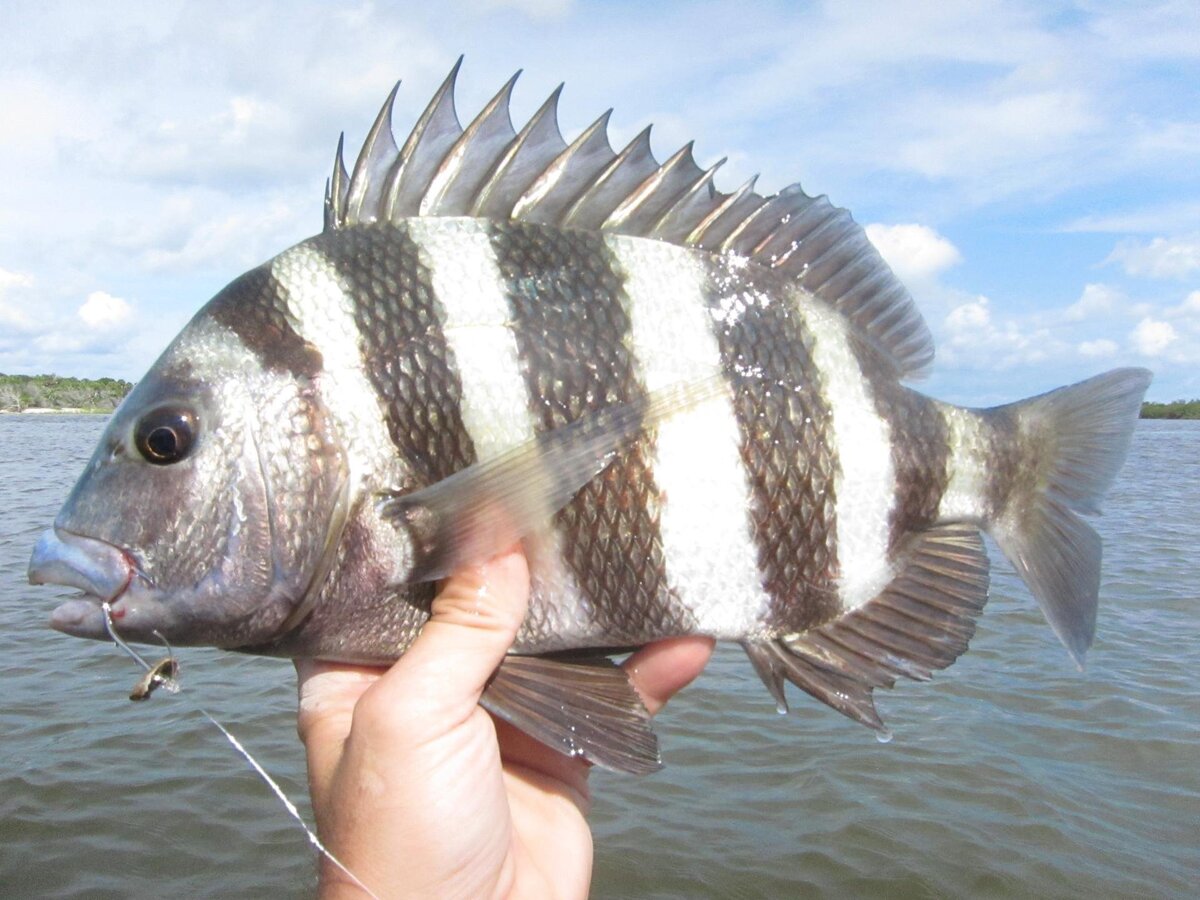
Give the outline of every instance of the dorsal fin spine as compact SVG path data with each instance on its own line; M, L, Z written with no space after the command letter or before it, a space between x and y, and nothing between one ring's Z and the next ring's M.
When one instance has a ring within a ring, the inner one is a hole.
M683 194L701 171L692 158L692 145L690 141L642 181L612 212L602 227L606 230L623 230L648 231L661 214Z
M344 132L339 137L335 156L335 160L333 173L329 182L329 202L328 207L331 211L331 217L335 228L346 224L345 205L348 178L344 162Z
M663 212L650 228L650 234L663 240L678 243L686 243L686 233L680 229L688 227L688 213L695 208L701 209L710 204L717 193L713 184L716 171L728 160L722 158L704 172L671 204Z
M651 126L647 126L627 144L576 199L564 217L563 222L564 227L598 228L621 200L622 189L641 182L644 178L640 163L647 161L653 163L649 139ZM601 200L609 197L610 207Z
M460 56L414 126L389 171L384 192L384 219L391 220L417 214L420 199L425 193L438 161L462 131L454 106L454 89L463 58Z
M502 194L506 182L520 176L519 163L525 154L533 158L540 148L539 140L560 144L559 152L566 149L566 144L562 137L557 124L557 107L564 85L560 83L517 136L486 178L470 211L471 216L505 216L511 210L516 198L529 186L539 173L535 169L524 184L508 184L508 191L514 195L508 198Z
M754 175L750 178L737 190L723 197L715 208L704 217L688 235L683 243L711 249L713 245L711 235L716 223L723 217L727 215L734 206L748 196L755 196L754 189L758 175Z
M491 145L509 146L516 136L509 113L511 93L520 74L519 69L467 127L444 157L419 204L419 215L461 215L470 207L469 199L484 175L472 170L470 164L476 154L489 151ZM464 197L469 201L465 204L459 201Z
M606 162L616 156L607 139L607 125L613 109L609 109L599 117L550 163L515 202L511 214L514 219L539 222L550 225L560 225L563 215L579 191L572 191L569 179L576 167L585 170L592 159Z
M515 74L464 131L453 107L460 57L399 149L390 129L396 90L380 110L350 176L346 173L341 140L325 196L325 228L330 231L375 221L393 222L413 216L472 216L533 222L558 227L599 230L668 241L684 247L739 256L773 269L843 315L880 350L900 376L916 374L932 360L932 338L915 305L849 213L832 205L825 196L809 197L796 183L767 198L754 192L754 179L728 195L714 188L713 167L703 172L693 158L690 142L660 165L650 149L648 127L616 154L608 142L606 113L567 146L556 124L561 84L518 133L509 113Z

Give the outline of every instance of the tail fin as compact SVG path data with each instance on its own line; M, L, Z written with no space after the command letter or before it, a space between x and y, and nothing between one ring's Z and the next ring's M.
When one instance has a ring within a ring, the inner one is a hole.
M1151 373L1143 369L1117 369L1097 377L1001 408L1017 420L1021 440L1035 443L1039 460L1035 470L988 529L1033 594L1051 626L1079 666L1094 636L1100 576L1101 544L1099 536L1079 515L1099 513L1099 503L1124 461L1143 395L1150 384Z

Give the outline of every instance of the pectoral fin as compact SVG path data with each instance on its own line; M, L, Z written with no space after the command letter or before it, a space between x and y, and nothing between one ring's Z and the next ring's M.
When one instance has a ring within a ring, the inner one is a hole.
M650 723L650 715L623 670L605 657L567 661L535 657L510 656L502 663L479 701L485 709L567 756L578 757L605 768L633 774L647 774L661 768L657 740Z
M544 432L496 457L474 464L447 478L412 493L385 497L380 514L408 531L416 560L406 580L414 582L440 579L461 567L483 563L549 522L551 517L646 429L674 413L690 408L724 391L724 380L717 374L696 382L651 393L638 400L612 406L586 415L562 427Z

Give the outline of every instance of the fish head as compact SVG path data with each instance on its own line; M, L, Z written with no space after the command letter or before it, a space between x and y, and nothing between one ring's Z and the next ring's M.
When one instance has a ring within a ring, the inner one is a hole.
M268 316L256 315L254 289L235 281L190 322L112 415L88 464L54 522L37 543L29 568L29 581L77 587L84 595L61 604L52 614L51 626L70 635L107 639L102 603L110 603L113 626L122 637L146 642L234 647L265 642L278 635L328 568L347 515L346 458L332 432L316 381L322 361L316 351L294 346L286 350L287 336L274 333Z

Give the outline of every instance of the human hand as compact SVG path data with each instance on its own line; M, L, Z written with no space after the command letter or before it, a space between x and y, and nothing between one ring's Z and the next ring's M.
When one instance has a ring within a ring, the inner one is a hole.
M390 670L298 660L299 702L298 728L307 752L312 801L322 842L378 897L586 896L592 860L591 834L585 818L589 803L587 763L561 754L491 716L477 704L487 682L513 642L528 603L529 577L524 555L516 549L480 567L452 575L434 601L430 620L404 656ZM627 660L625 667L651 714L701 672L712 650L710 638L675 638L646 646ZM325 898L362 896L358 886L326 860L322 859L321 894Z

